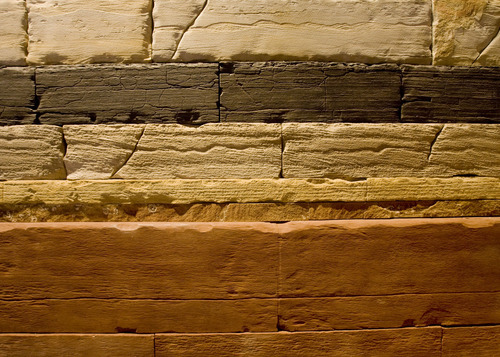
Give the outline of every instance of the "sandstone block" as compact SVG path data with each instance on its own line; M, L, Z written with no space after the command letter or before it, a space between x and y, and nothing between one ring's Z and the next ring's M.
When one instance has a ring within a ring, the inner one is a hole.
M67 150L64 159L68 179L76 180L87 179L110 179L118 169L123 166L130 157L135 149L139 139L144 131L144 125L71 125L63 127L64 137L67 144Z
M371 296L316 298L280 299L279 306L279 325L281 330L292 331L335 330L352 329L387 328L439 325L445 326L464 325L498 324L500 320L500 293L455 293L453 294L411 294L387 296Z
M16 67L0 68L0 125L23 124L32 124L35 120L35 115L33 111L35 104L35 94L34 69Z
M25 0L4 0L0 2L0 64L13 66L26 64L26 56L27 34L26 30L27 26Z
M433 0L434 16L433 33L434 63L440 65L467 65L500 66L500 38L499 34L500 8L500 2L496 0Z
M105 2L70 0L59 2L55 0L27 0L29 23L29 45L28 62L32 64L70 64L115 62L143 62L148 60L150 55L151 20L149 14L151 10L151 0L130 1L126 2L114 0Z
M0 301L0 332L5 333L104 333L127 332L131 333L186 332L198 333L203 332L242 332L246 331L259 332L276 330L277 318L277 300L267 299L223 300L138 300L98 299L54 300Z
M141 335L107 334L103 335L63 334L2 334L0 337L0 349L3 355L11 357L40 356L67 356L84 357L88 356L103 357L116 357L125 356L150 357L154 355L154 335Z
M280 297L303 297L450 293L497 292L500 285L500 267L497 263L500 257L500 218L462 218L458 219L416 219L319 222L294 222L282 227L280 246L281 257L280 280Z
M406 122L441 122L496 123L500 123L500 69L495 68L446 67L428 66L403 66L403 89L402 120Z
M346 357L366 355L377 356L403 356L428 357L441 356L441 328L425 328L417 329L406 329L313 332L285 333L281 332L252 334L159 334L155 335L155 352L157 357L172 356L200 357L211 356L229 357L240 356L256 357L275 356L300 357Z
M443 342L442 340L443 357L449 357L456 356L460 357L465 356L472 356L485 357L494 356L500 354L500 326L472 326L470 327L463 327L443 329Z
M380 65L370 66L358 64L353 65L337 64L274 62L258 63L222 63L221 68L221 120L226 121L253 121L276 122L290 121L367 122L398 122L400 105L400 69L394 65Z
M208 223L93 223L23 224L1 224L0 240L3 248L0 254L0 261L7 270L3 271L1 300L10 300L94 298L107 299L218 299L263 298L276 297L277 291L278 237L271 224L227 223L212 224Z
M184 179L243 178L277 178L281 170L281 127L277 124L241 124L237 125L219 123L209 124L198 127L169 124L160 125L148 124L145 130L129 160L115 173L114 178L131 179L151 179L174 178Z
M61 128L51 126L39 125L22 125L20 126L8 126L0 127L0 180L54 180L66 178L66 173L63 162L64 149L62 132Z
M298 2L257 0L230 2L224 0L173 2L166 0L156 0L155 5L154 22L160 24L160 31L154 31L153 50L155 61L204 61L233 60L241 61L256 60L328 60L342 62L379 62L430 63L431 57L429 48L431 43L431 4L427 1L417 0L339 1L311 0Z
M218 99L218 85L217 64L185 64L181 65L76 66L70 67L51 66L37 69L37 94L40 98L39 113L41 123L61 125L61 124L100 123L115 122L113 123L177 122L185 124L197 124L218 120L218 109L216 103Z

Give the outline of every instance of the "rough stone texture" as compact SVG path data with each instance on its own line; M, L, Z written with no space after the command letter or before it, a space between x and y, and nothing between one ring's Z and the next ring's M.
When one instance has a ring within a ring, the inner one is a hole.
M63 126L64 137L67 145L67 150L64 159L68 179L78 180L85 179L93 180L98 179L108 179L112 177L120 167L122 167L132 154L144 130L144 125L80 125L76 126Z
M0 332L7 333L23 332L28 333L113 333L118 332L141 333L174 332L214 332L275 331L277 322L277 300L269 299L221 300L129 300L105 299L49 300L0 301Z
M209 203L180 204L176 205L162 204L32 204L0 205L0 222L135 222L249 222L266 221L275 222L309 220L353 219L385 218L448 217L500 216L500 200L473 200L471 201L434 201L355 202L287 203L227 203L223 204Z
M23 0L2 0L0 3L0 65L26 65L26 56L27 34L26 29L27 25L25 1Z
M432 219L369 220L325 222L293 222L283 226L280 241L280 297L305 297L408 294L498 292L500 285L500 239L500 218L471 218L449 219L436 218Z
M446 326L488 324L498 324L500 320L500 293L459 293L457 294L427 294L380 296L316 298L280 299L279 304L279 325L281 330L292 331L336 330L349 329L390 328L418 326L441 325Z
M434 15L433 34L434 64L455 65L467 65L500 66L500 1L496 0L433 0Z
M150 357L154 355L154 335L126 335L122 334L90 335L84 335L76 334L72 335L44 334L0 334L0 349L2 356L15 357L21 357L32 356L37 357L66 356L85 357L89 356L96 357L120 357L124 356L145 357Z
M495 68L445 67L419 66L403 66L403 90L402 121L407 122L465 122L474 123L478 122L491 123L500 123L500 70Z
M217 123L197 127L174 124L155 125L151 124L146 125L144 132L129 160L115 173L114 178L131 179L153 179L174 178L183 179L244 178L278 178L281 170L281 127L277 124L240 124L236 126L231 124Z
M218 64L138 65L75 66L71 67L52 66L37 69L37 94L40 98L39 114L41 123L60 125L62 124L99 123L115 122L119 123L172 122L199 124L205 122L218 121L218 111L216 103L218 99Z
M277 297L278 239L272 224L228 223L78 223L34 224L11 223L0 225L0 259L2 270L2 287L1 300L60 299L86 298L117 299L219 299L262 298Z
M480 178L458 177L449 179L423 178L369 179L365 181L350 181L323 179L286 179L214 180L112 180L90 181L81 180L75 181L14 181L0 182L0 203L5 204L27 204L42 203L55 205L62 204L102 204L106 203L123 204L187 204L204 202L223 203L235 202L244 203L267 202L340 202L446 200L500 200L500 178Z
M476 124L475 125L397 124L333 124L317 123L313 124L285 123L283 127L284 150L283 155L283 177L288 178L304 178L308 177L354 179L373 177L449 177L463 175L500 177L500 168L492 164L500 161L500 126Z
M23 124L30 124L34 122L35 116L33 109L35 105L35 94L34 69L15 67L9 68L0 68L0 125Z
M489 326L485 327L467 327L443 329L443 339L442 343L443 357L463 357L468 356L483 357L487 357L500 355L500 326Z
M61 128L51 126L39 125L24 125L20 126L8 126L0 127L0 180L51 180L64 179L66 174L63 162L64 149Z
M296 2L284 1L252 0L233 2L222 0L175 2L164 0L155 0L154 22L160 26L160 31L154 33L153 54L155 61L168 61L172 59L178 61L215 60L328 60L344 62L400 62L426 64L431 62L431 5L429 1L417 0L336 1L314 0ZM175 7L172 15L170 10Z
M168 335L159 334L155 336L155 352L157 357L175 356L198 357L212 356L229 357L241 356L256 357L278 356L295 357L348 357L365 355L370 356L390 356L441 357L441 328L405 329L375 330L283 333L283 332L251 334L202 334L182 335L172 334Z
M400 106L400 69L394 65L378 65L370 66L359 64L327 64L304 62L299 63L281 62L255 63L221 63L221 120L226 121L253 121L276 122L291 121L366 122L398 122Z
M143 62L148 60L150 56L151 22L150 16L152 1L146 0L130 1L126 2L115 0L103 2L97 1L66 0L62 2L55 0L27 0L29 24L29 36L28 55L27 59L30 64L69 64L115 62Z

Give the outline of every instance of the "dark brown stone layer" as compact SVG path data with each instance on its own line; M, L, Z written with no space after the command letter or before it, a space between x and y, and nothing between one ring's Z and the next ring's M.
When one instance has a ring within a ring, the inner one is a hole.
M8 68L0 68L0 125L29 124L33 123L35 119L35 114L33 110L35 106L35 89L34 74L35 70L31 68L19 67L12 67Z

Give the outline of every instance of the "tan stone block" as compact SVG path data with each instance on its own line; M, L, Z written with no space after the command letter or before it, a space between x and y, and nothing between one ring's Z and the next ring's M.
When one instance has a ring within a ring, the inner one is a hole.
M2 0L0 3L0 64L5 65L26 65L27 26L25 0Z
M59 299L79 298L152 299L230 299L266 297L275 297L277 288L278 238L272 224L260 223L132 223L76 223L34 224L13 223L0 225L0 239L3 248L0 252L0 261L6 270L3 274L1 300L54 298Z
M500 40L499 31L500 9L500 1L496 0L433 0L434 18L433 32L434 64L441 65L467 65L500 66Z
M134 300L100 299L48 300L0 301L0 332L5 333L113 333L118 332L141 333L176 332L214 332L275 331L277 322L277 299L213 300Z
M385 296L367 296L345 297L280 299L279 306L279 325L281 330L291 331L337 330L348 329L387 328L436 325L449 326L459 325L496 324L500 323L500 293L455 293L453 294L417 294Z
M154 335L110 335L54 334L2 334L0 337L0 350L3 356L16 357L37 356L35 357L66 356L84 357L88 356L103 357L116 357L125 356L148 357L154 356Z
M77 180L82 180L109 179L125 164L132 154L144 130L144 125L72 125L63 127L64 137L67 144L67 148L64 160L68 179Z
M500 326L473 326L469 327L463 327L443 329L443 336L442 345L443 357L466 357L464 356L487 357L496 356L500 354Z
M243 123L236 125L224 123L216 123L196 127L173 124L148 124L132 155L125 165L115 173L114 178L131 179L162 179L167 178L190 179L237 178L277 178L281 170L281 135L280 124L251 124Z
M25 180L62 179L66 178L66 174L63 162L64 149L62 132L61 128L53 126L37 125L22 125L18 126L8 126L0 127L0 180Z
M29 12L29 37L28 62L32 64L69 64L115 62L143 62L148 60L150 56L150 47L151 27L150 18L151 0L129 1L125 2L116 0L103 2L99 1L90 1L68 0L61 2L54 0L27 0L27 5Z
M231 2L221 0L180 2L173 14L168 9L178 4L165 0L156 0L155 5L154 22L160 24L160 31L154 33L154 60L176 60L180 61L211 60L307 60L318 59L322 60L377 63L386 62L429 63L431 55L429 48L431 41L431 10L429 1L414 0L410 1L391 0L387 1L338 1L312 0L296 2L259 0Z
M455 219L438 218L430 219L364 220L325 222L294 222L281 226L280 254L281 258L280 279L280 297L307 297L368 295L497 292L500 286L500 265L496 263L500 258L500 218L459 218Z
M286 333L282 332L251 334L156 334L155 339L155 351L157 357L172 356L201 357L212 356L227 357L242 356L263 357L272 356L303 357L348 357L365 355L372 356L403 356L426 357L441 356L441 328L411 328L405 329L347 331L309 332Z

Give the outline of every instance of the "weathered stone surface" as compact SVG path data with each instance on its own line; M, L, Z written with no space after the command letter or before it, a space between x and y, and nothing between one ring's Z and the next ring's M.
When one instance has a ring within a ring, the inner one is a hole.
M304 62L300 63L281 62L255 63L221 63L221 120L226 121L257 121L272 122L295 121L361 122L398 122L400 106L400 69L394 65L378 65L370 66L358 64L328 64Z
M0 3L0 65L26 65L26 56L27 34L26 29L27 25L25 1L23 0L2 0Z
M364 220L325 222L295 222L282 225L280 243L280 297L305 297L408 294L498 292L500 285L500 239L500 218L465 218L449 219L437 218L432 219Z
M103 2L98 1L92 2L77 0L68 0L61 2L54 0L27 0L29 23L29 50L27 61L32 64L69 64L115 62L143 62L148 60L150 56L151 23L150 14L152 4L150 0L144 0L124 2L115 0Z
M323 179L283 179L215 180L112 180L90 181L81 180L75 181L14 181L0 182L0 196L2 204L32 204L36 203L55 204L101 204L105 203L124 204L187 204L204 202L223 203L235 202L244 203L267 202L348 202L442 200L500 200L500 178L480 178L458 177L449 179L429 178L417 178L369 179L365 181L350 181Z
M37 69L37 93L40 97L39 111L41 123L54 124L106 123L111 122L123 123L168 122L191 123L196 124L218 120L218 87L217 64L196 64L168 65L133 65L79 66L68 67L52 66Z
M0 301L0 332L7 333L23 332L28 333L111 333L120 332L147 333L170 332L247 332L275 331L277 322L277 300L269 299L221 300L138 300L96 299L48 300Z
M142 222L146 221L155 222L251 222L266 221L275 222L309 220L317 220L374 218L459 217L476 216L483 217L500 216L500 200L472 200L470 201L434 201L354 202L287 203L201 203L172 205L168 204L60 204L18 204L0 205L0 222Z
M141 335L107 334L103 335L57 334L0 334L0 350L3 356L14 357L19 357L34 356L38 357L53 356L67 356L84 357L88 356L103 357L118 357L123 356L150 357L154 355L154 335Z
M421 0L401 1L396 0L372 1L336 1L314 0L295 2L258 0L231 2L223 0L176 2L157 0L155 4L154 22L160 24L160 31L154 33L153 53L155 61L168 61L172 59L178 61L213 60L313 60L318 59L345 62L399 62L424 64L431 62L431 2ZM172 17L170 9L175 8Z
M0 240L3 248L0 252L2 283L1 300L12 300L89 298L140 299L217 299L262 298L277 297L278 238L272 224L260 223L96 223L77 223L35 224L11 223L0 225Z
M0 180L27 180L64 179L66 176L63 160L64 150L62 132L61 128L51 126L39 125L23 125L21 126L8 126L0 127Z
M437 357L441 356L441 328L412 328L404 329L350 331L308 332L286 333L281 332L252 334L155 334L155 352L157 357L173 356L200 357L210 356L231 357L238 356L259 357L276 356L299 357L347 357L367 355L372 356L394 356Z
M475 123L479 122L490 123L500 123L500 69L496 68L445 67L421 66L403 66L403 91L402 120L406 122L464 122Z
M35 94L34 69L15 67L9 68L0 68L0 125L23 124L30 124L34 122L35 116L33 109L35 102Z
M464 327L443 329L443 338L442 345L443 357L456 357L469 356L486 357L495 356L500 354L500 326L491 326L479 327Z
M496 0L433 0L434 5L433 44L434 51L433 55L435 64L456 65L467 65L500 66L500 38L499 34L500 24L500 2Z
M304 178L308 177L354 179L374 177L450 177L462 175L471 176L500 176L500 168L492 164L500 161L500 125L482 125L448 124L444 125L426 124L334 124L317 123L313 124L285 123L283 127L284 150L283 155L283 177L288 178Z
M92 180L97 179L110 179L118 169L122 167L132 154L144 130L144 125L71 125L63 127L64 136L67 146L64 162L67 173L67 178L75 180L86 179Z
M279 306L279 325L281 330L291 331L337 330L344 329L389 328L436 325L451 326L457 325L498 324L500 320L500 293L457 293L453 294L427 294L379 296L316 298L280 299Z
M174 124L147 124L145 130L129 160L116 173L113 177L125 179L152 179L175 178L181 179L246 178L278 178L281 170L281 129L279 124L243 124L235 125L223 123L214 123L197 127Z

